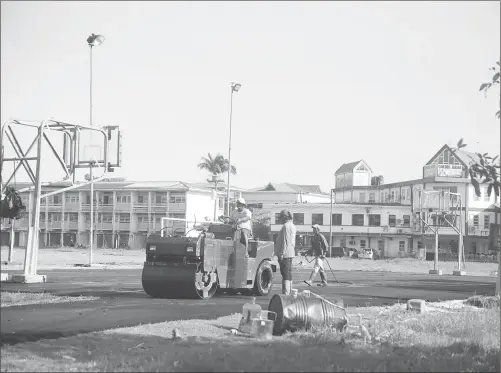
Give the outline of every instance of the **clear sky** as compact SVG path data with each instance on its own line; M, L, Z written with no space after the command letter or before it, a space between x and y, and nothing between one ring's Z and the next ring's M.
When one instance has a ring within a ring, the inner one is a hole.
M206 175L196 167L201 157L210 152L228 155L228 145L231 80L243 84L233 101L232 162L239 171L231 183L240 187L257 187L271 181L321 185L326 190L333 186L333 173L343 163L364 159L387 183L419 178L424 165L444 143L453 144L463 136L469 150L499 154L500 122L494 115L499 105L499 89L485 97L477 88L492 75L488 70L500 56L500 5L499 1L445 2L159 2L87 2L1 1L1 117L2 123L10 118L40 120L50 116L71 123L89 124L89 49L85 40L91 32L105 35L106 41L93 52L94 80L94 120L96 125L115 124L123 130L124 167L113 174L132 180L166 180L205 181ZM44 182L58 176L53 159L46 158L43 169ZM31 139L22 134L22 142L27 146ZM16 180L25 180L24 171Z

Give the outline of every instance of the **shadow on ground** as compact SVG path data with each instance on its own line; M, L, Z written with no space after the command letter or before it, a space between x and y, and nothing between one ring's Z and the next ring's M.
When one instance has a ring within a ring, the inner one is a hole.
M1 351L1 370L10 372L21 371L116 371L223 372L254 371L258 372L299 371L359 371L363 372L424 371L456 372L465 371L499 372L499 350L487 351L477 344L456 343L445 347L415 345L408 348L390 344L372 344L364 346L358 338L344 342L340 335L328 340L316 337L286 335L270 342L226 335L215 340L201 337L192 337L177 341L157 336L110 333L94 333L73 337L24 343L14 346L4 346Z

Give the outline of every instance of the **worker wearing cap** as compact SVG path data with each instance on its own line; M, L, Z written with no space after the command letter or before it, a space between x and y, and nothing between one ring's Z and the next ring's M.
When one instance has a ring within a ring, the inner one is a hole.
M275 245L275 255L277 256L281 274L282 276L282 293L286 295L290 295L292 287L292 260L295 256L296 227L293 223L292 214L287 210L282 210L280 213L280 217L284 222L284 223L278 235Z
M322 281L321 285L326 286L327 282L323 265L323 260L325 257L325 253L327 249L328 245L326 240L324 236L320 232L320 225L316 224L312 226L313 231L312 244L312 252L315 257L314 268L312 272L308 281L303 281L311 287L313 280L318 272L320 272L320 276Z
M248 258L248 241L252 234L252 226L251 224L252 214L250 210L246 208L246 201L242 198L237 198L237 209L232 212L231 218L233 222L233 227L235 230L234 240L239 240L245 247L245 258Z

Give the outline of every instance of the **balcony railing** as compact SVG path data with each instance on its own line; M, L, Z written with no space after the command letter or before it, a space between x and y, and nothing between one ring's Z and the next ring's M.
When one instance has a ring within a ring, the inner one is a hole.
M62 226L63 229L66 230L78 230L79 226L79 223L75 221L65 221Z
M139 202L135 203L134 202L133 207L134 211L147 211L148 209L148 203L137 203Z
M51 221L53 222L48 222L47 227L48 230L55 229L62 229L62 222L60 221Z
M115 210L118 211L130 211L131 207L131 203L123 203L119 202L121 203L116 203Z
M98 208L99 211L113 211L113 204L109 204L99 203Z
M186 211L186 203L170 203L169 206L169 211L172 212L182 212Z
M138 222L137 225L137 230L140 231L146 231L149 229L149 225L148 222Z
M375 226L360 226L344 225L342 226L332 226L332 233L335 234L356 235L379 234L411 234L411 227L397 227ZM311 231L311 224L306 224L304 225L296 225L297 231ZM330 229L329 225L322 225L321 228L321 233L326 234L330 234ZM273 232L274 231L279 231L282 225L273 224L271 228Z
M491 231L487 228L484 228L480 226L469 226L467 230L469 236L489 236L490 232Z
M167 204L166 202L164 203L152 203L152 205L151 207L153 211L160 211L165 212L167 208Z
M77 202L66 202L65 205L65 211L68 212L78 212L80 209L80 204Z

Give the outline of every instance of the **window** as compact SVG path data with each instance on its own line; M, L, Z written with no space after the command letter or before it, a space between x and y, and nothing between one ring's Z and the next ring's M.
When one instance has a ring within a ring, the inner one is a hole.
M65 199L66 203L78 203L79 201L79 195L77 194L66 194Z
M130 221L130 214L115 214L116 222L125 223L129 223Z
M167 195L165 194L156 193L155 198L155 203L158 204L166 204L167 202Z
M112 214L100 214L100 219L98 220L102 223L111 223L112 221ZM89 219L90 221L90 218Z
M129 195L117 195L116 197L117 203L130 203L131 201L131 196Z
M304 225L304 213L294 213L293 216L293 223L296 225Z
M61 222L61 213L50 213L48 219L49 217L49 222Z
M184 219L186 218L186 214L184 213L170 213L169 216L171 218L180 219Z
M393 191L391 191L391 201L392 203L395 199L395 192Z
M171 204L172 203L185 203L185 196L171 196L169 200Z
M381 253L382 252L384 248L383 244L383 240L378 240L378 249Z
M405 241L399 241L399 250L400 252L404 252L405 250Z
M489 229L490 227L490 215L484 215L484 229Z
M410 215L403 215L403 226L406 227L410 227Z
M418 249L422 249L423 248L423 244L422 241L418 241L417 243L417 247Z
M360 240L360 247L361 249L365 249L366 247L366 240Z
M384 192L381 192L380 195L380 201L381 203L384 202Z
M487 190L488 192L488 188L486 187L484 188L483 189L484 201L487 202L491 201L490 200L490 195L489 197Z
M365 193L360 193L359 196L359 202L361 203L365 203Z
M352 225L355 226L363 226L364 224L364 214L352 214Z
M224 198L218 198L218 207L219 209L223 209L224 207ZM263 205L261 204L260 204L261 206Z
M474 215L473 218L473 225L477 227L479 226L479 215Z
M139 215L138 218L138 222L139 224L143 223L147 224L148 222L148 215Z
M54 195L49 197L49 205L57 205L61 204L62 200L60 195Z
M138 195L138 203L141 204L147 204L148 202L148 196L146 195Z
M281 217L280 213L276 213L275 216L275 224L284 224L285 222L283 218Z
M375 193L369 193L369 203L375 203Z
M318 213L314 213L313 215L312 213L312 224L315 225L313 224L323 225L323 214Z
M70 222L78 222L78 213L69 213L65 214L65 221Z
M402 189L401 194L401 198L402 200L406 200L406 189Z
M471 189L473 190L473 201L480 201L480 196L477 196L475 192L475 190L472 185Z
M385 192L385 202L388 202L389 200L389 196L388 192Z
M342 214L332 214L332 225L335 226L341 226L342 224Z
M396 225L396 215L389 215L389 219L388 224L390 227L395 227Z
M369 226L377 227L381 225L381 216L378 214L369 214Z

